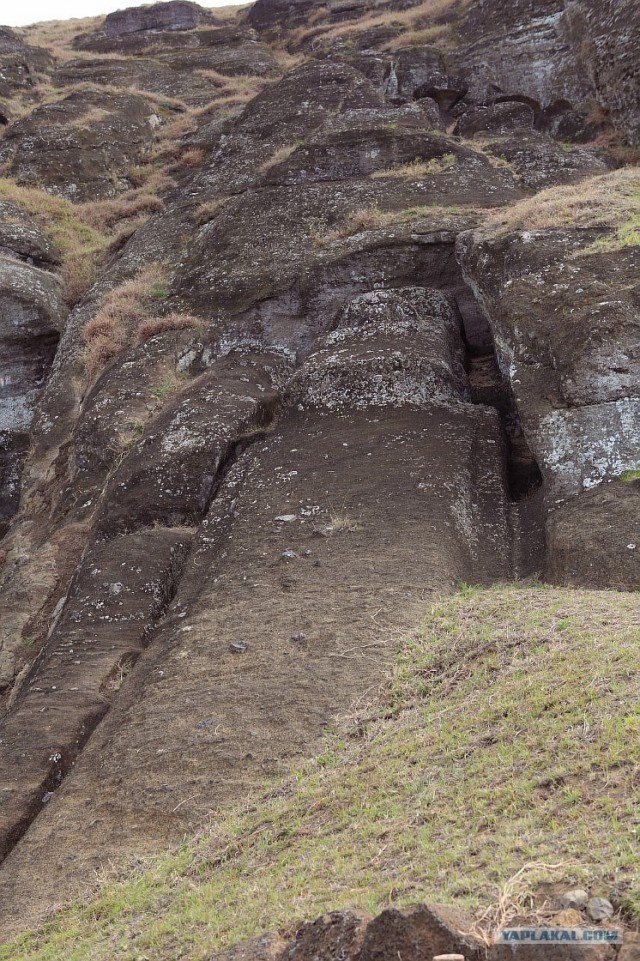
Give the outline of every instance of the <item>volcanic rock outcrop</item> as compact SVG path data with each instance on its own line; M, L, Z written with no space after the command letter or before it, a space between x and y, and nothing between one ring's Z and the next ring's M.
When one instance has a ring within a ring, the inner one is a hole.
M0 204L0 531L3 535L18 505L22 463L29 445L29 431L36 401L51 367L67 313L58 280L52 272L59 260L59 256L51 242L25 213L10 203ZM0 687L7 681L7 665L0 653Z
M75 39L52 75L60 97L8 125L0 142L0 160L16 196L0 222L0 388L3 392L0 521L3 526L0 649L0 918L10 932L81 886L108 857L152 850L199 824L212 810L311 750L332 717L377 681L390 634L418 618L426 596L451 589L460 580L486 583L539 573L561 583L634 589L638 586L638 245L629 241L624 203L618 218L581 225L508 226L509 209L523 210L540 189L635 181L633 172L614 170L637 136L613 72L587 81L576 67L574 38L583 4L519 3L505 21L491 2L445 11L436 24L443 47L419 43L420 3L329 5L326 15L304 2L262 0L224 23L191 3L169 3L120 12ZM66 309L58 275L61 258L45 229L19 208L25 185L65 197L83 224L109 224L143 211L142 221L102 246L95 282ZM595 45L631 49L609 12L584 9L584 28ZM612 116L591 126L583 99L589 88ZM163 168L157 196L144 191Z
M47 50L24 42L14 31L7 27L0 27L0 125L6 125L11 115L10 100L15 93L32 90L39 78L47 75L53 63L53 59Z
M107 36L116 37L126 34L150 30L161 31L179 31L192 30L206 19L206 12L196 3L188 2L188 0L168 0L168 2L160 2L147 7L135 7L117 11L107 15L104 24L104 31Z
M88 91L73 93L56 103L36 108L30 115L13 123L0 143L0 160L9 176L17 178L21 183L43 185L58 194L80 201L114 196L118 191L127 188L126 172L141 161L149 151L157 115L146 99L133 95L107 94Z

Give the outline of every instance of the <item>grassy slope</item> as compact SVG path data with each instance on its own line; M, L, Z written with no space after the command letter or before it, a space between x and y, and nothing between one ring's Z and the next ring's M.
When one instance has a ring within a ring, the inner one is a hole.
M630 594L510 586L484 590L467 589L430 611L423 626L404 645L389 686L366 714L347 718L328 742L325 753L281 783L227 812L201 837L149 867L133 869L126 880L105 885L94 899L68 907L42 930L0 950L0 960L59 959L66 961L204 959L217 947L329 909L350 906L374 910L393 901L405 903L424 898L457 903L478 914L491 903L508 880L526 865L512 899L525 906L527 893L546 880L578 881L610 893L636 923L640 918L640 882L633 872L638 850L638 813L633 802L640 765L640 601Z

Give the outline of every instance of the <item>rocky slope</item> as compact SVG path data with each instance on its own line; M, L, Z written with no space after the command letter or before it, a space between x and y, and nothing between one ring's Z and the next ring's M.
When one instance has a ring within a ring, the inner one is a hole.
M427 597L466 581L482 583L539 575L563 585L634 590L640 582L638 399L638 127L635 5L548 2L497 3L333 2L321 8L304 0L260 0L250 8L217 12L174 0L92 21L1 32L0 234L0 483L2 611L0 626L0 917L8 934L80 888L109 857L146 852L180 837L218 807L312 750L332 717L377 684L393 633L415 622Z

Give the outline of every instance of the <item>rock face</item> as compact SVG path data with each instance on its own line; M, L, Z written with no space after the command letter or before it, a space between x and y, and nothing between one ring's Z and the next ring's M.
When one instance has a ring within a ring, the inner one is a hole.
M250 25L258 30L277 30L283 27L289 27L308 22L314 8L313 0L259 0L251 6L248 16Z
M44 185L57 194L78 201L111 197L129 185L128 171L148 154L153 140L155 110L145 98L134 95L83 91L71 94L60 101L37 108L29 115L11 125L0 144L0 162L5 163L7 173L22 183Z
M53 82L58 87L65 87L72 84L88 83L119 88L129 88L136 87L155 94L181 100L190 105L203 106L209 102L215 92L215 88L211 81L188 69L182 69L171 64L159 63L157 59L146 58L132 59L112 57L106 58L98 57L75 59L67 61L53 72Z
M598 100L610 112L616 126L627 134L630 143L640 144L640 77L637 54L637 41L640 34L640 11L635 3L617 3L613 0L582 0L582 2L566 4L566 12L574 47L578 52L578 62Z
M487 0L472 6L462 25L463 36L470 38L464 56L465 72L473 97L484 104L506 96L530 102L538 112L555 105L565 111L572 107L589 111L589 100L608 111L617 127L633 143L638 144L639 89L637 59L634 54L640 33L638 6L633 1L595 0L517 0L506 8L499 0Z
M484 583L542 573L561 583L638 587L638 343L637 248L626 241L607 251L599 226L490 231L487 218L549 186L579 185L615 166L583 109L586 90L593 90L632 139L628 99L614 105L618 66L591 79L574 68L578 23L602 50L629 50L625 14L552 0L474 4L459 24L461 41L432 45L454 16L448 8L422 46L422 3L381 4L381 24L363 4L314 4L259 0L250 10L220 23L192 3L169 3L119 12L80 38L52 75L60 95L7 126L0 147L6 176L64 196L98 219L150 203L155 215L106 247L95 284L66 317L56 272L63 254L21 206L18 186L0 209L1 533L4 529L0 632L0 918L7 933L83 886L107 858L148 851L179 837L220 805L314 749L331 718L378 681L389 633L416 623L428 595L449 590L460 580ZM473 947L418 908L410 916L391 911L367 925L355 916L324 922L285 950L297 958L315 941L373 959L387 941L403 958ZM177 178L153 197L137 186L141 168ZM161 101L170 95L206 108L196 113ZM186 127L171 136L167 117L180 111ZM285 49L308 50L319 53L292 63Z
M93 50L105 52L112 50L135 50L159 43L179 46L197 44L202 37L197 37L195 30L217 21L205 8L188 0L169 0L146 6L131 7L108 14L100 30L77 37L74 43L77 49Z
M51 243L31 219L12 204L5 203L0 206L0 508L0 536L5 534L9 520L16 512L19 497L21 468L29 443L29 431L37 399L43 387L53 360L67 311L62 298L59 281L51 272L59 256ZM8 683L5 671L0 668L0 686Z
M620 479L625 470L640 468L638 441L640 425L640 367L638 303L633 278L637 276L640 261L634 249L625 252L589 253L589 232L568 229L536 233L524 232L494 240L464 234L457 245L463 269L479 296L491 320L501 365L508 374L528 441L544 476L548 509L549 574L576 583L585 580L622 587L638 586L637 550L639 506L637 485Z
M6 201L0 203L0 254L2 258L20 262L46 270L50 270L60 265L60 254L51 240L27 213L15 204Z
M7 27L0 27L0 124L7 124L11 112L7 103L7 110L8 116L4 116L2 100L11 98L14 93L32 89L35 84L39 75L46 75L52 67L53 59L48 51L38 47L27 44L14 31Z

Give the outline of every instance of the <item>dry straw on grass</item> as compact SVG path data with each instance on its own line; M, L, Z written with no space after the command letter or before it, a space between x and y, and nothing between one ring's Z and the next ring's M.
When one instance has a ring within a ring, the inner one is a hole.
M229 198L227 197L220 197L213 200L200 204L194 212L193 219L198 226L201 226L213 219L221 209Z
M561 883L566 874L569 866L567 861L554 864L547 864L543 862L527 862L506 881L498 891L496 899L481 913L475 918L471 930L467 933L479 938L488 945L495 942L498 932L512 924L517 919L526 919L537 924L548 922L558 909L549 903L540 905L537 890L541 877L548 883L550 878L557 877Z
M202 323L201 319L189 314L173 312L161 317L153 313L153 308L166 297L166 277L160 265L151 264L134 277L108 293L105 297L98 311L85 327L83 337L85 345L83 359L87 374L92 377L127 346L133 342L141 345L151 338L168 331L195 328Z
M456 229L467 229L480 219L481 214L473 209L452 205L445 207L438 205L431 206L414 206L400 210L384 211L375 206L350 212L343 221L331 229L321 219L310 223L310 237L315 247L323 247L348 238L360 233L398 226L426 219L439 225L456 225Z
M100 29L104 21L104 17L75 18L67 20L53 20L33 24L20 31L28 43L38 46L53 47L59 47L66 52L72 49L71 44L75 36ZM78 56L77 52L73 50L73 56Z
M97 230L107 232L120 225L123 220L129 220L142 214L150 214L162 211L164 204L157 195L135 190L118 198L78 205L84 220Z
M495 212L487 219L481 229L486 236L501 236L513 231L524 230L532 231L566 227L602 229L610 234L598 246L611 249L640 245L640 168L624 168L611 173L592 178L574 186L556 187L542 191L534 197Z
M177 158L168 168L170 172L177 172L181 170L197 168L202 165L206 156L205 152L202 148L190 147L181 151Z

